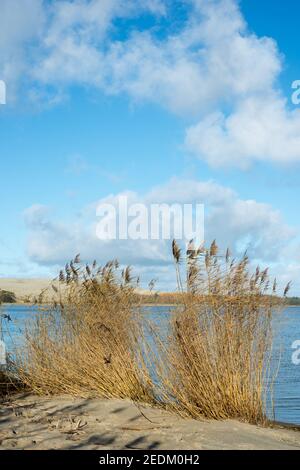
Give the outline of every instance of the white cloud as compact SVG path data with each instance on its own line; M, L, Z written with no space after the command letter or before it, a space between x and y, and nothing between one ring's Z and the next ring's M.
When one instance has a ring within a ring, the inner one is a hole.
M75 81L84 84L93 84L103 68L102 54L101 47L107 47L108 36L113 30L113 21L119 18L135 17L145 12L154 15L164 15L166 11L163 0L129 0L125 2L121 0L66 0L49 2L42 0L1 0L0 31L0 75L2 79L6 80L11 90L19 83L20 88L26 81L28 93L45 97L45 93L32 91L29 85L37 88L44 83L56 85L61 79L67 86Z
M197 11L192 13L179 32L160 39L150 30L132 30L128 38L113 41L105 32L111 32L113 17L130 16L141 14L141 6L153 12L150 2L139 2L139 9L131 9L135 2L129 2L123 9L117 1L106 2L108 12L97 15L92 12L99 8L97 0L89 5L83 2L70 5L66 2L55 12L44 40L45 51L33 72L35 77L47 83L59 83L78 82L96 86L108 93L128 93L133 99L154 101L176 113L192 114L201 114L220 103L227 103L236 97L264 90L271 86L281 67L280 61L275 42L267 38L260 38L248 33L243 19L235 3L231 0L197 2ZM163 12L157 7L156 13Z
M193 1L196 11L191 11L190 16L177 33L169 33L160 40L152 29L130 29L125 37L118 36L122 32L114 22L119 18L136 18L145 12L158 16L170 14L173 3L156 0L129 0L125 3L120 0L83 0L55 2L48 7L40 0L32 0L33 10L17 8L19 13L16 18L10 12L9 27L1 33L5 40L3 50L17 43L22 45L29 37L37 40L34 67L27 70L28 75L43 82L53 84L60 82L67 84L75 82L97 86L108 92L128 92L133 98L154 100L176 112L203 112L208 105L215 104L226 95L225 101L237 95L263 89L271 84L280 70L280 62L274 41L248 34L245 23L234 0Z
M165 15L165 4L160 0L129 0L125 2L121 0L78 0L74 2L66 1L55 3L51 11L51 17L45 32L43 40L40 44L41 55L32 72L32 76L42 82L52 84L63 83L67 85L75 82L105 88L104 82L106 77L110 72L110 64L107 52L114 43L110 38L110 34L122 32L115 26L114 21L121 18L134 18L146 12L153 15Z
M141 202L147 205L154 203L204 203L206 212L205 225L205 239L210 243L215 237L224 251L228 245L236 255L242 255L247 248L250 257L263 264L276 264L282 262L282 253L293 240L296 232L285 223L280 213L269 205L252 200L243 200L232 190L211 181L180 180L175 178L143 195L132 192L125 193L131 203ZM47 211L46 207L37 205L30 208L25 213L28 232L28 254L30 261L42 266L63 265L77 253L81 253L84 259L91 260L95 258L101 263L117 257L122 263L134 265L138 274L147 272L146 279L157 277L164 286L173 282L172 262L170 250L171 241L132 240L101 241L96 236L96 207L99 202L117 205L119 194L109 196L84 208L79 218L68 221L55 220Z
M176 31L166 28L163 34L158 34L160 22L156 21L156 28L137 26L135 21L127 31L120 26L119 19L136 19L145 13L157 18L171 15L174 2L155 0L129 0L125 2L118 0L66 0L50 3L39 0L25 0L20 3L15 0L3 0L1 4L0 31L0 71L3 79L33 82L27 94L35 100L49 96L41 89L50 85L57 89L57 98L51 94L50 99L54 103L64 96L64 90L74 83L95 87L108 94L126 93L135 101L154 101L172 112L185 115L191 120L186 133L186 148L199 158L214 166L232 165L245 168L255 161L281 162L293 163L300 160L299 139L300 123L299 112L290 110L278 87L278 80L282 67L282 60L275 41L270 38L260 37L249 31L236 0L181 0L189 12L187 18ZM10 7L13 1L16 8Z
M29 231L28 244L27 249L30 260L42 265L64 265L66 261L72 259L76 253L81 253L83 259L91 261L96 258L100 263L105 263L109 260L118 257L122 263L143 266L162 266L169 263L167 243L151 242L140 240L123 240L103 241L98 239L96 233L96 227L98 220L96 216L96 206L101 203L109 203L118 206L118 195L111 195L84 208L76 220L62 221L53 220L47 207L39 205L34 205L26 210L24 214L26 225ZM129 191L121 194L127 196L129 203L135 203L139 201L138 195Z
M244 200L239 198L236 192L213 181L200 182L193 180L172 179L169 183L153 190L146 196L146 200L170 203L180 201L181 203L196 202L205 203L205 238L209 242L216 238L224 250L229 246L238 254L242 254L246 248L251 256L266 262L278 259L282 250L295 234L294 230L285 224L279 211L275 210L271 205L251 200Z
M20 2L17 0L2 0L1 3L0 30L1 52L7 50L11 50L15 47L18 47L25 39L25 41L35 36L36 32L36 25L42 23L43 18L42 1L40 0L23 0ZM30 15L27 13L30 9Z
M45 13L42 0L22 0L22 2L15 0L1 0L0 11L0 78L6 81L8 98L9 102L14 100L18 81L22 81L27 74L33 59L34 53L31 49L32 42L40 38L45 19Z
M210 165L215 166L235 165L241 168L246 168L254 161L266 161L280 163L296 163L300 158L300 110L287 111L286 101L275 94L262 97L250 97L240 102L231 114L227 116L220 112L211 114L186 131L186 146L190 151L206 160Z

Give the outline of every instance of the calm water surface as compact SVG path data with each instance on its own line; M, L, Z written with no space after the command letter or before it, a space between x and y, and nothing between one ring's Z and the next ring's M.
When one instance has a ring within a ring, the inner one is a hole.
M300 307L291 307L286 309L283 313L274 318L274 325L275 333L273 349L273 354L275 359L280 356L280 364L278 374L275 381L274 390L275 420L300 425L300 365L293 364L292 355L296 351L292 349L292 345L295 341L300 340ZM12 322L9 322L9 333L7 330L7 322L3 320L3 335L9 351L11 349L12 341L17 344L22 342L24 327L26 320L41 314L38 306L12 305L7 306L2 306L2 312L10 315ZM159 325L166 325L172 307L160 306L162 307L154 307L145 307L145 311L149 314L155 323ZM274 416L270 409L270 417Z

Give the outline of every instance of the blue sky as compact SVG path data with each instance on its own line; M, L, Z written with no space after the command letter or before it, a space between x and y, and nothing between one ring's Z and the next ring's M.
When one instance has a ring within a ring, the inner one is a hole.
M282 285L292 278L294 294L300 294L300 247L298 214L300 151L300 110L291 101L291 83L300 78L298 54L300 5L292 0L177 0L129 0L125 3L118 0L43 1L39 0L0 0L0 78L7 84L7 104L0 106L1 203L0 276L33 277L52 276L78 249L86 259L95 257L103 261L112 256L133 264L146 280L153 276L160 279L162 288L171 287L173 278L168 244L125 246L115 243L108 247L94 238L95 202L129 191L134 200L150 202L203 202L207 211L206 240L216 238L222 246L228 244L238 255L246 246L255 262L269 265Z

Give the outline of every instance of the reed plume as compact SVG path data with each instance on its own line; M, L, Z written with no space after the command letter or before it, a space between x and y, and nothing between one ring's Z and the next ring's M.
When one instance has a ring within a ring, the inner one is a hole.
M141 324L139 316L139 307L130 268L125 268L121 275L119 271L119 264L116 260L108 262L104 267L97 267L96 261L91 265L80 265L80 259L78 254L60 273L54 286L54 299L51 307L27 327L25 346L18 357L18 370L23 382L32 390L39 394L53 394L66 393L78 396L89 396L129 398L134 400L153 401L151 380L145 366L140 342L141 332Z
M157 332L157 343L160 353L153 356L158 377L160 402L168 408L184 416L219 419L235 418L254 423L263 423L266 419L266 396L270 382L270 357L272 338L272 314L276 308L280 308L280 301L276 294L277 282L273 283L270 294L269 289L270 283L267 269L261 270L257 269L253 275L250 271L247 253L238 261L232 260L229 249L221 256L215 240L208 248L195 251L190 242L186 255L186 289L182 290L182 271L176 270L178 289L182 292L180 304L171 316L169 334L167 340L163 340ZM179 248L173 242L173 255L177 266ZM287 286L285 294L289 291Z

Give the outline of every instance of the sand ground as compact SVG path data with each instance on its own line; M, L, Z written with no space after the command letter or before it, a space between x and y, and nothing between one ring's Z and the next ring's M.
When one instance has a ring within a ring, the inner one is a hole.
M189 419L185 420L158 409L145 406L139 407L127 400L73 399L69 397L43 398L30 395L20 395L0 404L0 449L87 449L101 450L124 449L166 449L170 450L233 449L288 449L300 450L300 431L282 428L264 428L234 421L205 421L201 422Z

